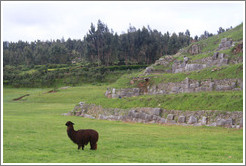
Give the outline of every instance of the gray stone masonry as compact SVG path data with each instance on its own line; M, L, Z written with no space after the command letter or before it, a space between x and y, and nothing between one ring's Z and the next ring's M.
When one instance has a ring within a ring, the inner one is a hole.
M166 124L185 125L202 126L200 125L213 126L217 126L229 128L243 128L243 112L241 111L228 112L222 111L211 110L191 111L167 110L160 108L153 108L147 107L127 109L109 108L102 108L101 106L97 106L92 104L86 104L82 102L75 106L73 110L67 113L61 115L68 116L79 116L93 119L110 120L121 121L143 123L153 123Z
M192 115L192 116L189 117L188 125L189 124L193 124L197 123L197 117L196 117Z
M184 116L179 116L178 121L178 123L185 123L186 121L186 117Z
M196 92L209 91L228 91L233 90L238 91L243 90L243 80L241 79L233 79L213 80L209 79L201 81L192 80L187 77L184 81L178 82L172 83L174 82L164 83L160 83L156 85L152 85L147 87L147 92L141 92L139 88L115 89L107 89L105 96L109 98L130 97L137 96L145 94L155 95L156 94L167 94L188 93Z
M221 44L220 42L219 46L217 50L225 50L230 48L231 46L232 48L233 42L232 40L227 38L223 38L222 40L221 38Z

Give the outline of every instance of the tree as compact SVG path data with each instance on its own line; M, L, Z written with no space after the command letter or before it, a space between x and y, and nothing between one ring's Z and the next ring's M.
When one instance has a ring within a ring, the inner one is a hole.
M225 32L225 30L221 27L220 26L218 32L217 30L218 34Z
M171 37L170 38L168 45L168 46L170 50L170 54L174 54L179 50L181 45L180 46L180 42L176 33L173 33Z
M195 41L198 41L198 36L197 35L194 37Z
M169 44L169 38L170 38L168 30L167 33L164 34L163 39L163 43L166 56L167 55L169 50L168 49L168 44L169 46L168 42Z
M189 37L190 37L190 31L187 29L185 33L186 36Z

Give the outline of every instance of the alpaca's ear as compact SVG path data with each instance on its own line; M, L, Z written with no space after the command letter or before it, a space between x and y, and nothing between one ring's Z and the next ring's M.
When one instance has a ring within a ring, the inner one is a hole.
M74 125L73 121L72 123L71 121L72 125Z

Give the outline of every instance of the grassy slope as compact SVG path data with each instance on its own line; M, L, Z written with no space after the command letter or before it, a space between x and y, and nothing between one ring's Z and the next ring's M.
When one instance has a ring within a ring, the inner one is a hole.
M74 87L63 90L59 90L59 92L51 94L44 94L38 91L32 94L28 97L22 99L23 101L33 103L40 102L41 104L44 100L47 103L65 103L70 103L72 108L81 101L98 105L100 105L105 108L122 108L124 109L136 107L159 107L164 108L170 110L210 110L233 111L243 111L243 93L239 91L226 92L192 93L181 94L163 95L147 95L135 97L118 99L109 99L104 96L106 85L98 86L94 86L86 85L88 86ZM6 88L7 93L15 93L16 89ZM11 99L16 98L28 93L20 93L22 89L18 89L19 94ZM32 91L31 89L27 89L27 91ZM51 89L45 89L46 92Z
M159 106L167 109L186 110L214 110L243 111L243 92L215 92L207 92L186 94L170 95L141 96L140 97L124 99L120 100L123 104L120 106L123 107L138 105L140 107L157 107ZM200 71L187 72L183 73L172 73L158 74L148 75L151 79L151 84L155 84L173 82L181 82L187 77L194 80L200 81L208 79L216 80L217 79L234 79L236 78L243 79L243 64L242 63L238 64L232 64L227 66L215 67L207 68ZM234 41L238 41L242 40L243 36L243 23L235 28L219 35L214 36L196 43L194 44L199 44L202 48L201 53L197 55L192 55L186 54L191 60L195 60L207 57L213 55L214 51L217 49L222 38L230 38ZM131 85L130 80L134 77L138 77L142 72L137 73L133 73L130 75L124 75L113 84L110 86L117 88L122 88L137 87L137 83ZM231 59L236 58L238 56L242 56L242 53L236 54L236 55L232 53L233 47L231 49L220 51L229 55ZM179 54L174 55L177 60L183 60L183 56ZM166 69L165 66L163 69L160 65L153 67L157 70ZM212 71L215 68L219 70Z
M148 75L147 77L152 78L151 79L151 84L155 84L173 82L179 82L183 81L187 77L193 80L201 81L202 80L210 79L214 80L219 79L237 79L235 78L243 79L243 64L235 64L231 65L218 67L214 67L206 68L200 71L196 71L181 73L170 73L158 74ZM110 85L110 86L118 89L123 88L130 88L137 87L137 82L131 86L130 81L134 77L138 77L141 72L136 72L138 73L126 74L120 77L117 81ZM216 68L217 70L215 71L211 71ZM139 76L141 77L145 77L147 76Z
M51 89L16 89L4 88L3 123L3 162L6 163L153 163L230 163L243 162L243 130L230 129L215 127L193 127L171 126L152 124L135 124L112 121L94 120L79 117L61 116L61 113L67 112L73 108L75 103L86 99L91 101L97 98L99 93L103 92L105 87L93 86L86 86L82 87L77 87L61 90L57 93L43 94ZM98 130L100 134L97 151L90 151L87 145L84 151L77 151L77 146L70 141L66 134L66 128L65 124L69 119L75 123L75 129L84 128L92 128ZM31 95L16 102L11 100L25 94ZM119 101L110 99L113 101Z

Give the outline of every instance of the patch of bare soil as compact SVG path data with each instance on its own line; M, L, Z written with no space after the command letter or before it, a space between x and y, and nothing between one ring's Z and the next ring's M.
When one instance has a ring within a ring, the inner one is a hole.
M46 93L56 93L58 91L52 90L51 90Z
M31 94L27 94L25 95L24 95L20 97L13 99L13 101L17 101L25 97L30 95Z

